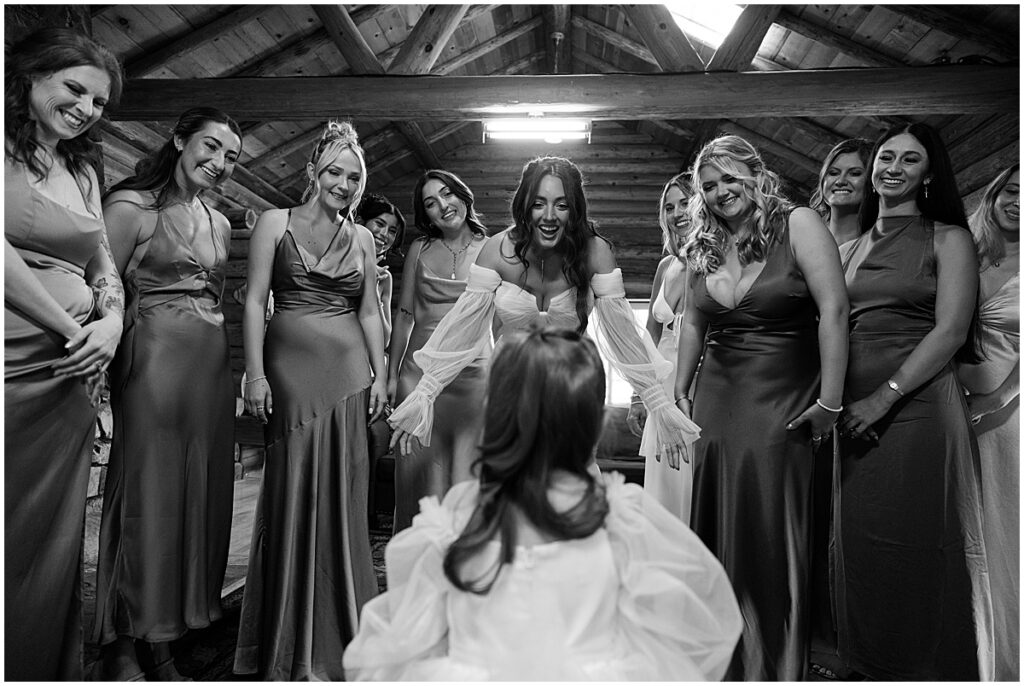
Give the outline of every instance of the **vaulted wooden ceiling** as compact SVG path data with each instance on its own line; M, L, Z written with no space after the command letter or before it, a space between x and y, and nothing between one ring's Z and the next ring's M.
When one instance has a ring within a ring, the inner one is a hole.
M209 201L223 210L295 205L305 185L304 163L326 117L351 119L360 133L369 166L368 190L384 192L411 217L410 189L424 168L445 167L460 175L474 190L489 227L497 230L508 222L508 203L523 164L536 154L559 153L577 161L587 178L593 218L616 244L632 296L647 289L659 255L656 207L662 183L690 163L700 145L718 132L736 132L755 144L798 202L810 196L824 154L841 138L874 136L894 122L914 119L937 126L950 148L962 191L969 204L1000 169L1019 158L1019 7L1015 5L748 5L717 50L679 28L665 5L132 5L86 5L91 34L122 57L129 79L122 105L102 128L108 184L127 175L141 155L161 144L178 113L193 105L217 105L239 120L245 133L243 156L233 176ZM595 120L592 142L559 145L483 144L480 120L491 107L582 110Z

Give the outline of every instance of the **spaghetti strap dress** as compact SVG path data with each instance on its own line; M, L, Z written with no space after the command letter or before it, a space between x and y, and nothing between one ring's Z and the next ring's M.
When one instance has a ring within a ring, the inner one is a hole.
M978 447L970 426L964 395L951 360L936 375L902 397L874 427L878 442L840 437L840 476L835 497L835 543L833 568L839 656L848 668L877 680L986 680L991 678L991 603L983 537ZM866 397L889 379L935 325L937 280L933 224L917 215L882 218L858 240L843 262L851 307L849 359L844 404Z
M204 628L221 617L220 596L227 560L232 510L234 396L222 302L230 237L227 225L217 229L207 208L175 203L160 210L143 258L124 274L127 302L123 336L110 372L114 431L104 497L97 575L97 608L93 639L104 645L121 635L156 643L178 639L189 629ZM214 261L204 264L195 245L201 241L213 244Z
M483 415L480 409L484 404L487 367L491 346L486 344L477 359L468 365L439 395L436 402L436 417L429 446L421 446L410 454L398 457L395 468L395 508L394 529L396 533L408 527L419 510L420 499L431 495L442 497L452 485L471 478L471 466L477 455ZM446 278L433 273L421 259L417 259L415 275L414 325L399 374L397 399L399 403L414 389L423 373L413 356L427 341L437 325L465 290L467 282L461 279ZM465 259L469 265L474 262L485 241L475 239L469 246ZM420 249L427 250L428 243Z
M709 321L704 354L693 397L693 418L703 431L694 449L694 478L691 526L726 568L745 620L742 635L725 680L802 680L808 660L808 599L811 528L813 450L809 427L787 432L786 425L815 401L819 384L819 355L815 304L793 254L788 228L769 247L763 269L734 309L727 309L709 295L705 278L695 274L690 283L694 304Z
M1005 407L984 417L974 426L979 446L984 516L984 534L993 601L995 636L995 680L1000 681L1018 681L1020 677L1019 663L1020 489L1020 399L1019 395ZM980 332L985 359L975 364L959 365L958 374L965 387L975 394L992 392L1002 384L1020 359L1020 275L1016 274L981 304L979 312Z
M320 260L308 265L288 226L275 249L271 282L276 307L265 334L264 363L274 405L265 429L266 460L256 513L235 658L235 673L260 673L265 680L343 680L342 653L346 644L355 635L360 608L378 592L370 550L367 508L369 459L366 435L371 368L358 312L363 286L364 255L356 240L354 225L346 221L340 226Z
M684 523L689 523L692 497L693 473L692 463L681 462L678 469L672 469L664 459L658 460L651 454L645 457L644 474L644 490L668 510L674 514ZM652 308L653 317L663 326L657 349L664 359L673 363L673 370L661 381L668 397L674 397L675 368L678 346L678 334L683 315L682 308L677 313L669 306L665 297L666 285L670 278L684 279L681 304L686 302L686 274L679 260L673 260L669 264Z
M81 570L84 517L97 410L91 406L84 384L77 378L55 377L49 366L66 356L64 337L38 324L33 318L5 302L5 412L4 484L5 492L5 679L35 681L82 680L83 643ZM28 182L29 170L5 157L5 236L46 290L79 324L85 325L94 318L94 296L84 277L86 267L101 243L104 227L95 177L88 215L79 214L43 195Z

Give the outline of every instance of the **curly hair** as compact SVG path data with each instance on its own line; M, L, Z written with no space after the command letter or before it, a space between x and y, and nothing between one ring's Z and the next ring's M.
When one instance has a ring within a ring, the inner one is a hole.
M5 45L5 152L14 162L24 165L41 181L50 171L37 154L40 146L36 139L36 123L30 114L30 96L34 81L48 77L62 70L82 66L91 66L106 72L110 80L110 90L106 109L115 106L120 97L123 85L123 76L120 63L110 51L87 37L71 29L50 27L37 30L14 43ZM57 142L56 150L76 177L86 181L90 194L92 189L89 168L97 169L101 160L100 147L84 131L76 137Z
M977 209L969 216L968 223L976 246L980 264L984 268L1004 258L1006 254L1006 242L1001 232L995 213L995 205L998 196L1008 184L1013 174L1019 172L1020 163L1015 163L1000 173L985 189Z
M511 202L511 213L514 222L508 233L516 257L528 270L530 263L526 255L534 241L531 208L543 178L551 174L562 182L568 208L568 224L558 247L563 256L562 272L570 286L576 289L576 313L580 323L578 331L585 331L588 324L588 291L592 274L590 269L589 252L590 239L595 236L607 241L597 232L596 225L588 217L583 177L578 167L568 159L560 157L541 157L529 161L524 167L520 181Z
M863 138L853 138L841 141L833 147L827 155L819 173L817 185L810 199L809 204L827 223L831 216L831 209L824 199L824 186L829 169L835 162L838 157L845 154L856 154L861 161L865 169L869 172L870 162L871 142Z
M426 237L426 241L443 238L442 231L433 225L427 214L422 195L422 191L427 182L435 180L447 186L454 195L466 205L466 222L469 226L472 233L482 237L487 235L487 230L475 209L475 197L471 189L455 174L446 170L438 169L431 169L423 173L415 185L412 196L412 202L414 210L414 224Z
M139 161L136 165L134 175L119 182L108 191L108 195L119 190L133 190L158 191L151 209L158 210L164 207L180 190L174 172L182 153L175 145L175 140L187 141L203 130L207 123L225 124L242 142L242 133L237 123L229 116L220 110L212 107L196 107L183 112L174 127L170 138L155 152Z
M765 259L771 241L780 241L788 220L788 216L794 206L781 192L779 176L767 168L756 149L743 138L733 135L726 135L715 139L703 147L692 165L691 176L697 188L688 205L691 221L689 236L683 248L683 254L693 272L704 275L713 273L724 263L726 247L732 236L724 223L712 212L698 184L700 169L710 166L741 181L744 195L753 205L749 233L743 237L737 246L741 264L747 264ZM741 169L741 163L750 173Z
M592 535L603 523L609 509L603 488L587 470L602 429L605 387L604 367L593 341L578 332L567 329L537 328L505 335L494 353L488 378L481 451L478 462L480 490L478 502L465 528L445 553L443 567L446 577L460 590L482 595L491 590L504 565L514 561L517 512L525 516L533 526L559 539L578 539ZM547 498L556 470L570 473L585 483L587 489L578 503L566 511L557 511ZM502 546L496 563L477 578L465 578L466 563L495 539Z
M358 141L358 133L349 121L332 121L327 122L318 141L311 154L308 162L313 168L313 174L300 200L303 204L319 192L319 177L328 166L335 161L342 152L349 150L356 156L361 171L357 191L350 201L345 216L348 220L353 221L367 183L367 173L364 153Z
M669 226L665 208L667 195L672 188L678 188L687 200L694 194L690 180L690 173L688 169L672 177L665 185L660 196L658 208L659 226L662 233L664 253L674 255L678 258L680 246L676 244L678 239L673 228Z

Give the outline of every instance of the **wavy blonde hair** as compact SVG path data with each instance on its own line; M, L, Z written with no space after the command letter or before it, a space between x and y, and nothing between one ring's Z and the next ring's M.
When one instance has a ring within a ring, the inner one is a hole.
M300 199L303 204L319 192L319 177L327 167L337 159L340 154L346 150L351 150L358 160L360 168L360 181L355 195L351 199L344 218L355 222L355 216L367 184L367 173L364 153L358 141L358 134L349 121L331 121L327 123L308 161L314 168L314 174Z
M985 189L977 209L969 216L968 225L973 237L981 267L985 268L1005 257L1006 253L1006 243L995 215L995 204L998 196L1006 186L1014 173L1019 171L1019 162L1001 172Z
M711 166L724 174L729 174L742 182L744 196L753 203L750 231L737 246L741 264L747 264L765 259L770 241L780 241L790 213L794 206L781 192L779 176L767 168L756 149L742 137L727 134L715 139L703 147L694 162L691 172L695 191L688 204L691 221L689 237L683 247L682 254L689 267L699 274L713 274L724 262L727 245L731 235L724 223L716 217L707 204L699 182L699 171L706 166ZM749 173L740 169L740 164L746 165Z

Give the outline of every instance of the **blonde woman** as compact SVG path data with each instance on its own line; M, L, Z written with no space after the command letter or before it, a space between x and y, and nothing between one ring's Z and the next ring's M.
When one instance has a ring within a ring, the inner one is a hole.
M748 142L737 136L723 136L705 145L691 170L695 192L688 205L692 224L683 251L688 262L690 297L680 334L676 392L680 408L689 414L692 400L686 395L703 351L692 404L693 419L703 430L694 450L694 479L691 527L724 564L744 613L744 631L725 679L730 680L802 680L808 655L809 591L809 548L811 533L811 490L814 451L831 432L840 411L846 362L848 309L837 247L818 215L808 208L795 207L779 193L779 180Z
M354 130L348 123L328 123L308 163L309 186L299 207L264 212L253 231L248 262L248 288L243 319L247 377L244 394L246 409L265 424L267 458L255 521L235 663L237 674L259 673L266 680L343 680L341 650L355 633L359 608L377 592L368 538L367 501L369 470L367 424L382 413L386 399L383 331L378 302L375 245L371 231L351 221L366 184L365 161ZM269 289L273 288L275 308L264 337L264 317Z

